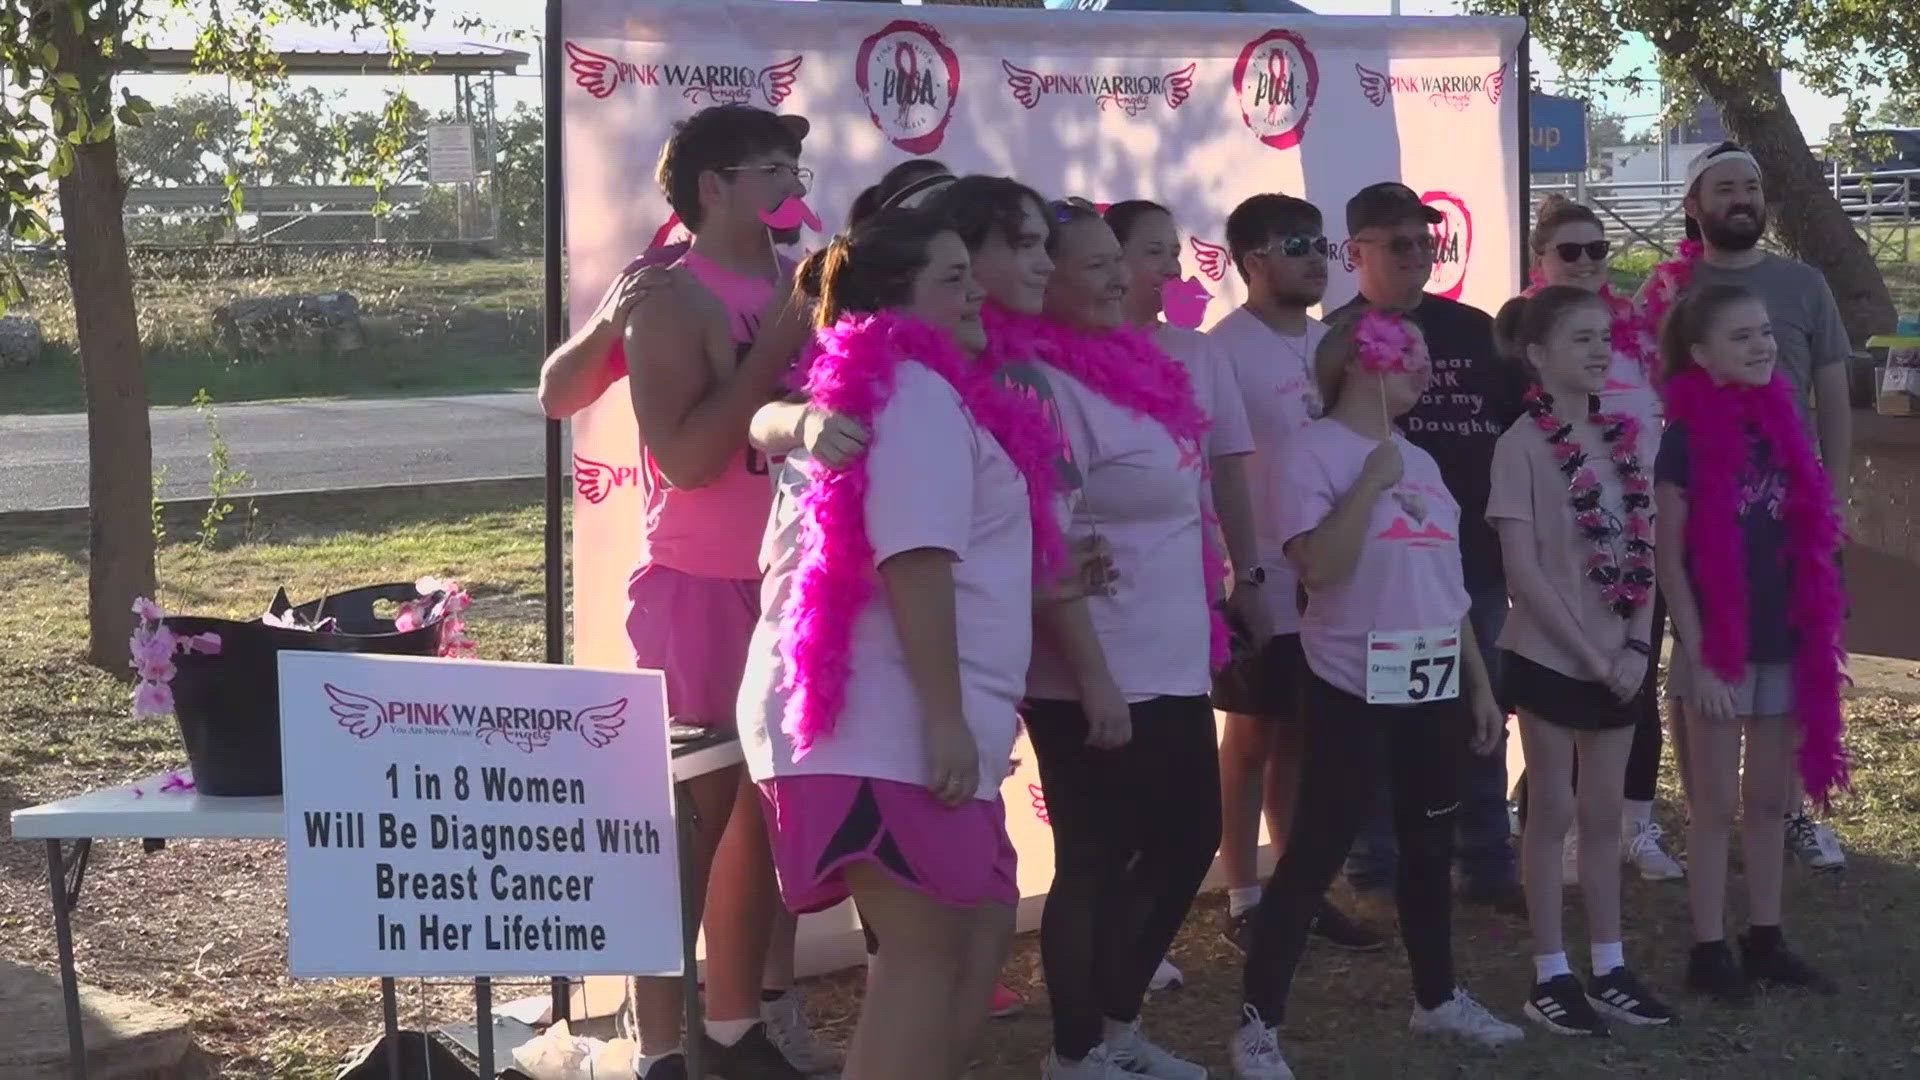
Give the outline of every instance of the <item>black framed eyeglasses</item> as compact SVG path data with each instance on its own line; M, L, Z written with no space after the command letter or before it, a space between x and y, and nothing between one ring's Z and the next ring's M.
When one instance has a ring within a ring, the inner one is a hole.
M769 162L761 164L723 167L715 170L722 173L751 173L771 178L785 175L797 181L802 187L810 190L815 174L810 168L779 162Z
M1583 253L1588 258L1596 262L1604 261L1609 257L1611 246L1610 241L1604 239L1583 243L1568 242L1555 244L1554 249L1561 261L1568 263L1577 262Z
M1328 257L1332 249L1328 239L1323 235L1307 235L1301 234L1277 237L1261 248L1256 250L1258 254L1269 255L1275 252L1288 257L1301 257L1310 254L1322 257Z

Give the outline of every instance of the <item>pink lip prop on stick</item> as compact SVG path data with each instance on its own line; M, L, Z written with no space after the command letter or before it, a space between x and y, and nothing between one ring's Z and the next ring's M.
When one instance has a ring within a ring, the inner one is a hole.
M791 196L777 207L760 215L761 220L770 228L778 230L795 229L804 224L817 233L823 231L821 220L800 196Z
M1167 280L1161 288L1162 307L1169 324L1189 329L1197 329L1204 318L1205 312L1212 295L1196 276L1182 280L1178 279Z

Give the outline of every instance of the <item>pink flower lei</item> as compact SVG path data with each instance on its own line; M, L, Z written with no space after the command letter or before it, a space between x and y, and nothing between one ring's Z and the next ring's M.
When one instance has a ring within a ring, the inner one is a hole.
M1658 354L1658 335L1664 317L1690 285L1695 267L1705 252L1704 244L1697 240L1685 240L1678 246L1676 258L1655 265L1640 304L1640 317L1633 339L1643 364L1651 372Z
M1842 628L1844 597L1837 559L1844 537L1826 473L1816 457L1784 373L1777 370L1768 386L1718 385L1696 365L1671 378L1665 388L1668 422L1684 426L1688 451L1687 563L1700 607L1703 640L1698 643L1703 663L1724 681L1739 682L1748 660L1749 599L1746 572L1748 560L1738 514L1743 479L1753 467L1756 438L1766 444L1773 465L1786 475L1783 517L1788 536L1785 571L1791 576L1789 616L1798 638L1793 667L1796 711L1801 728L1798 765L1807 795L1824 806L1834 792L1850 786L1840 694L1845 679Z
M1065 550L1052 505L1059 481L1054 464L1060 451L1059 439L1040 410L995 382L987 366L964 357L949 336L898 312L848 317L817 336L819 348L809 366L804 389L812 403L870 426L891 397L897 365L908 359L924 365L953 385L970 417L996 439L1025 478L1032 517L1036 577L1065 564ZM805 517L800 536L802 556L781 626L780 648L787 667L782 689L790 692L782 723L798 761L819 739L831 736L845 700L854 623L873 594L873 550L865 525L865 503L869 479L864 457L839 470L814 461L809 464L810 484L799 500Z
M175 656L190 652L216 656L222 649L220 635L210 632L184 637L177 635L164 624L164 613L154 600L143 597L135 600L131 610L138 616L130 642L130 666L138 675L132 699L132 710L135 718L144 719L170 715L175 708L170 683L176 672Z
M989 336L989 367L1031 358L1070 375L1097 394L1132 413L1159 422L1185 455L1190 454L1199 460L1203 479L1209 472L1202 449L1211 421L1200 407L1186 366L1166 354L1145 332L1127 326L1102 334L1089 334L1041 317L1016 313L991 303L982 310ZM1224 619L1212 601L1216 591L1214 583L1225 578L1229 562L1214 542L1211 529L1201 529L1203 591L1210 614L1209 661L1215 671L1230 661L1230 640Z
M1596 547L1586 564L1586 576L1599 587L1610 610L1628 620L1649 601L1654 583L1651 486L1635 452L1640 424L1634 417L1589 411L1588 421L1601 428L1611 461L1622 486L1622 502L1626 517L1624 525L1615 525L1601 508L1602 486L1585 453L1572 439L1573 429L1553 414L1554 398L1535 385L1525 396L1525 406L1536 427L1544 433L1561 472L1569 479L1569 500L1580 535ZM1616 561L1614 542L1624 536L1625 561Z

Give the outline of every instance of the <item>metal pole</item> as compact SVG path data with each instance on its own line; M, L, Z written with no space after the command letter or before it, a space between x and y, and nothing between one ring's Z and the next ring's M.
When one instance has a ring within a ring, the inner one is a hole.
M47 843L49 887L55 923L57 954L61 972L62 992L69 1047L69 1073L72 1080L87 1080L86 1052L70 918L73 901L68 889L61 840L51 838Z
M474 981L477 1047L481 1080L495 1080L498 1072L495 1065L495 1059L491 983L489 977L476 977Z
M563 224L561 125L562 92L560 52L563 40L561 0L545 0L545 33L540 49L543 96L543 236L544 270L543 308L546 351L549 355L567 335L561 288ZM562 527L562 433L560 421L549 419L544 426L545 501L544 570L544 631L546 663L565 663L564 593L566 552ZM570 1020L570 995L567 977L554 976L551 983L553 1021Z
M1519 220L1517 232L1518 238L1519 281L1526 282L1530 254L1531 192L1531 92L1530 35L1531 0L1518 0L1518 15L1528 23L1518 44L1517 61L1517 88L1516 101L1519 152L1518 161Z
M402 1080L402 1062L397 1009L397 997L395 980L390 977L380 979L382 1003L383 1026L386 1044L386 1056L388 1064L389 1080Z

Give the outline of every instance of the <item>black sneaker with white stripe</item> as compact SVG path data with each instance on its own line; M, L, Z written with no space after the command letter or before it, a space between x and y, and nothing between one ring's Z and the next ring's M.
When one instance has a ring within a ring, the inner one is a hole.
M1563 1035L1605 1037L1609 1035L1607 1024L1594 1009L1577 978L1570 974L1561 974L1544 983L1536 983L1524 1010L1526 1016L1550 1032Z
M1625 967L1618 967L1609 973L1592 977L1587 993L1588 1000L1598 1011L1612 1018L1631 1025L1665 1025L1676 1019L1678 1014L1662 1003Z

